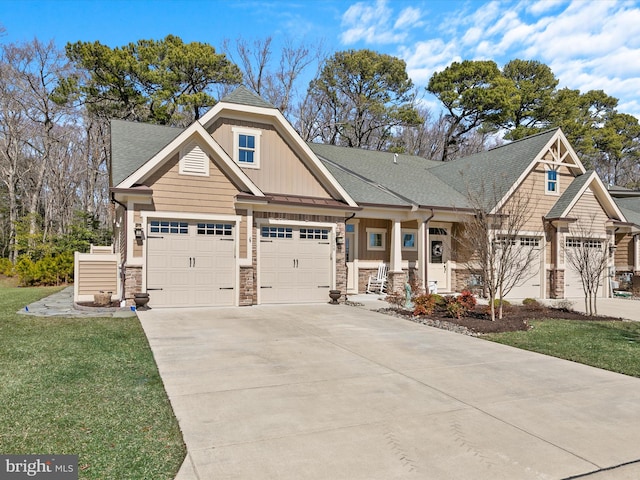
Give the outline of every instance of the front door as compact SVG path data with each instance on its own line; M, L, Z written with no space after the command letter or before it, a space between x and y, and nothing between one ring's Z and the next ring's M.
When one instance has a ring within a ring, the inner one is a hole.
M430 282L437 282L437 289L439 293L450 291L449 280L450 276L448 270L451 250L450 227L445 227L433 226L429 228L427 248L428 263L427 276L428 286Z

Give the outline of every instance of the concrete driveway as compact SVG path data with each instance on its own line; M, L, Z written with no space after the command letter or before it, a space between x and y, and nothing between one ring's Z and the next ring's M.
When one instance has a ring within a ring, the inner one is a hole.
M430 479L551 479L588 478L592 480L640 478L640 379L629 377L432 328L355 307L323 305L301 306L266 306L220 309L176 309L139 312L189 451L177 479Z

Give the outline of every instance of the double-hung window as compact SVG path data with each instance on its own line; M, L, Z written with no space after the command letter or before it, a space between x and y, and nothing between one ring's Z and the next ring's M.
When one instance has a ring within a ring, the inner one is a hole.
M261 132L258 130L250 129L239 127L233 127L232 129L234 136L234 160L239 166L249 168L260 168L260 140Z

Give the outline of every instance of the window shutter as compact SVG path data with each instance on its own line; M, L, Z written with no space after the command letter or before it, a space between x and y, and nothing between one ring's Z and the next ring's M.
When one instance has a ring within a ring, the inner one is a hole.
M180 160L180 164L179 173L181 174L190 175L209 176L209 159L205 152L197 145L192 145L191 147L186 149L186 153L183 154Z

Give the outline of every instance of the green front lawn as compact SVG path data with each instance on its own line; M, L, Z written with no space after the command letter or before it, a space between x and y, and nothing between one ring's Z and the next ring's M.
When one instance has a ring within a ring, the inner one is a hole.
M14 313L26 305L60 289L55 288L0 288L0 437L0 451L4 454L79 454L80 479L173 479L185 455L185 447L144 333L137 318L45 318L20 315Z
M487 339L519 348L537 352L640 378L640 322L604 321L606 322L567 320L539 320L530 322L533 328L527 331L510 332L485 335Z

